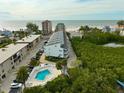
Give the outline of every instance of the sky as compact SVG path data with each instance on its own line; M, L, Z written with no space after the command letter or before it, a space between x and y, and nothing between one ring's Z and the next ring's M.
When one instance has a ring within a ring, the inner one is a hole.
M124 0L0 0L0 20L43 20L47 19L52 20L124 20Z

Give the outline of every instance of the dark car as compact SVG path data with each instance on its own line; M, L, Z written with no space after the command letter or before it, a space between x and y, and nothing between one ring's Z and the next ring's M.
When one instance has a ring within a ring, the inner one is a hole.
M47 41L48 40L44 41L44 45L46 45Z

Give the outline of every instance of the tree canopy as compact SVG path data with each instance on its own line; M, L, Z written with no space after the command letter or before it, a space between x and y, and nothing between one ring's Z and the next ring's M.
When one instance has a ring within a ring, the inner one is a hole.
M123 26L124 28L124 20L121 20L117 22L118 26Z
M40 32L39 29L39 27L37 25L30 22L31 23L27 23L26 28L27 26L27 31L28 29L30 33L35 32L36 34Z
M28 71L27 67L23 66L24 67L21 67L17 73L17 77L16 78L18 82L22 82L25 86L25 81L27 80L28 76Z

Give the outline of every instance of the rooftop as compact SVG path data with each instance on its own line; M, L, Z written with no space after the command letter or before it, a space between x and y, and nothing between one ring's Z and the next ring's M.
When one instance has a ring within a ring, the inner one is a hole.
M1 48L0 51L0 65L2 63L12 56L20 50L26 46L28 45L26 44L11 44L5 47L6 48Z
M46 46L58 43L64 44L64 32L62 31L57 31L59 32L54 32L48 41L46 45Z
M17 41L17 43L23 43L21 42L30 43L32 42L39 37L41 36L39 35L31 35L26 37L25 37L20 40Z
M4 38L6 36L0 36L0 38Z
M47 22L51 22L52 21L46 20L45 20L41 23Z

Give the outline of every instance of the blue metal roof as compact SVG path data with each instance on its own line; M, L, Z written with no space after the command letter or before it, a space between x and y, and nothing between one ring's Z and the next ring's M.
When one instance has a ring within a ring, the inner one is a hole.
M46 45L46 46L51 45L58 43L64 44L65 43L64 40L64 32L62 31L57 31L59 32L54 32L48 41Z

